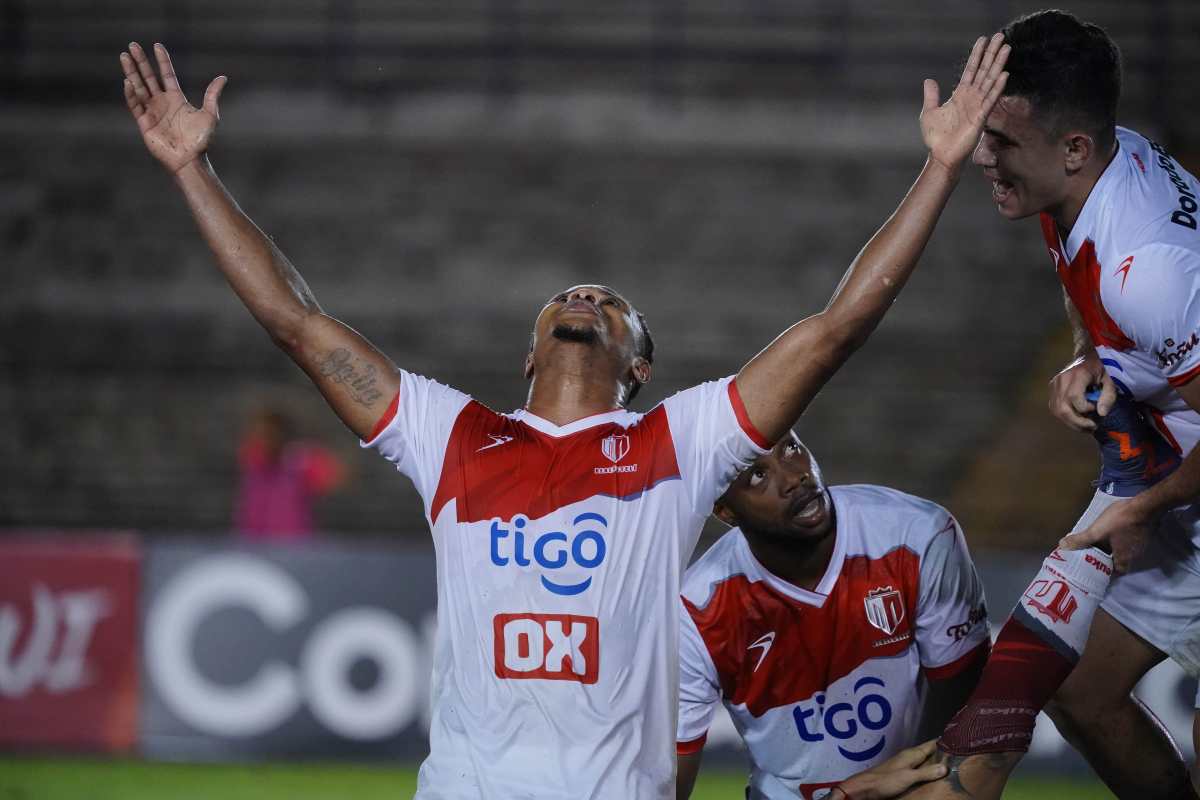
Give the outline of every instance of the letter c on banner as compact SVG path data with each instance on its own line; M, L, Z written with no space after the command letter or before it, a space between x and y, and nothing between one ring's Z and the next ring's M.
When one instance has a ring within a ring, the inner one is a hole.
M281 631L301 621L307 612L307 598L301 586L283 570L260 558L239 554L228 554L202 559L168 581L151 608L146 619L146 657L149 674L165 704L187 723L210 734L230 736L253 736L271 730L295 712L302 702L297 679L288 665L277 662L265 663L252 679L239 686L231 687L212 683L197 671L192 656L193 640L200 622L221 608L244 607L251 609L273 630Z

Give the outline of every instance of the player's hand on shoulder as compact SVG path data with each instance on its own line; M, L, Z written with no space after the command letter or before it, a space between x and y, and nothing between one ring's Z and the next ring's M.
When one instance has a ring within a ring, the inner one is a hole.
M168 53L162 44L153 45L158 72L138 43L131 43L127 51L120 53L120 62L125 76L124 94L127 105L138 126L148 150L174 175L205 152L219 119L218 100L227 80L225 76L216 77L206 89L201 108L193 107L182 93Z
M1100 416L1105 416L1116 400L1116 388L1096 353L1092 353L1076 360L1055 375L1050 382L1049 409L1052 415L1072 429L1081 432L1093 431L1097 424L1089 415L1094 412ZM1095 402L1088 398L1088 390L1095 386L1101 387L1099 397Z
M944 777L947 771L946 766L930 760L936 750L936 739L901 751L879 765L850 777L841 783L831 794L831 800L843 800L847 797L857 800L886 800L897 797L914 786Z
M1003 41L1003 36L998 33L989 38L981 37L975 42L959 82L951 96L943 105L940 101L940 90L936 81L929 79L924 80L924 105L919 119L923 139L930 152L931 158L955 174L977 144L987 117L1000 96L1009 74L1003 71L1010 49Z

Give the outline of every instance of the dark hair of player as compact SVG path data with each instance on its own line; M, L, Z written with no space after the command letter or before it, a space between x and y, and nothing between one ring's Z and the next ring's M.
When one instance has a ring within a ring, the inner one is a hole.
M1112 145L1115 135L1116 113L1121 90L1121 58L1119 48L1100 26L1083 22L1069 12L1053 9L1041 11L1018 18L1003 28L1005 42L1013 48L1006 67L1009 76L1003 95L1024 97L1030 102L1033 114L1052 137L1063 133L1070 127L1078 126L1092 134L1101 148Z

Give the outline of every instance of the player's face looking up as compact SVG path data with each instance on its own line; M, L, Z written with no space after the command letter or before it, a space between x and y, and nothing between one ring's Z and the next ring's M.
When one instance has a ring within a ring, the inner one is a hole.
M725 522L738 526L751 535L796 541L819 541L834 529L834 520L831 500L818 465L807 449L794 434L787 435L769 452L761 456L737 478L716 504L713 512Z
M546 364L580 346L587 348L593 356L586 359L590 366L601 369L608 368L626 388L625 403L629 402L643 383L649 380L653 346L643 318L624 297L610 288L597 285L579 285L566 290L552 297L541 310L535 324L530 352L526 359L525 372L527 378L532 376L541 364Z

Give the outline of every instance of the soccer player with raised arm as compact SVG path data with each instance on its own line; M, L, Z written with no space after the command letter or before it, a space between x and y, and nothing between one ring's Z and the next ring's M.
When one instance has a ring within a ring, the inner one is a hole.
M1120 53L1105 30L1054 9L1019 18L1003 29L1012 51L1005 94L990 114L973 159L991 183L997 211L1008 220L1038 215L1050 262L1061 283L1075 331L1076 359L1051 381L1051 412L1076 431L1095 431L1111 416L1118 396L1139 402L1154 428L1120 449L1140 459L1165 439L1170 460L1158 457L1140 484L1123 493L1102 484L1074 530L1048 558L999 635L979 687L940 740L940 758L952 768L947 779L917 792L922 797L996 797L1009 771L1029 745L1037 712L1058 692L1046 711L1117 796L1141 800L1196 797L1187 769L1169 736L1130 691L1148 670L1170 655L1193 673L1200 667L1200 532L1196 503L1200 496L1200 379L1200 237L1197 232L1198 182L1158 144L1115 123L1121 84ZM1200 714L1193 733L1200 744Z
M276 343L306 372L345 425L413 481L424 502L437 558L438 620L433 666L431 752L419 771L419 798L669 798L674 794L679 578L713 504L737 474L785 434L817 392L873 331L911 274L1005 81L1006 48L998 36L977 40L952 98L940 105L937 83L926 80L920 125L929 158L898 208L855 259L823 311L793 325L733 375L677 393L646 413L631 412L626 404L650 378L653 347L645 320L627 298L604 286L586 283L554 295L539 311L523 369L531 385L524 407L508 415L492 411L460 392L397 367L354 330L324 312L294 266L240 209L222 185L207 156L225 76L210 82L199 109L186 103L165 48L155 44L153 58L134 43L121 56L126 101L149 151L171 174L229 285Z
M934 503L877 485L825 486L817 461L793 433L744 471L717 502L714 514L733 527L685 573L680 612L681 624L678 799L687 800L698 772L707 731L719 704L724 703L751 754L748 798L813 799L863 794L852 775L886 760L907 745L939 734L976 685L990 645L983 590L956 519Z

